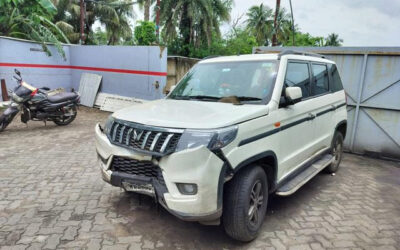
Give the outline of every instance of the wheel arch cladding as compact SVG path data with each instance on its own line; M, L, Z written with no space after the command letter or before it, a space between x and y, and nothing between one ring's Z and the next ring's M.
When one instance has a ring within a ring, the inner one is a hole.
M235 174L243 169L252 165L258 165L262 167L265 172L267 176L269 192L273 192L276 189L277 171L278 164L276 154L272 151L266 151L261 153L260 153L249 158L241 162L234 170Z
M343 139L345 139L347 130L347 120L344 120L340 122L336 125L335 132L338 131L343 135Z

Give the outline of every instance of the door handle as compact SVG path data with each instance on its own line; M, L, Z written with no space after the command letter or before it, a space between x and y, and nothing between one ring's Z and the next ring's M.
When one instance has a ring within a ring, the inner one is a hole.
M317 116L311 113L308 113L308 115L311 120L315 118Z

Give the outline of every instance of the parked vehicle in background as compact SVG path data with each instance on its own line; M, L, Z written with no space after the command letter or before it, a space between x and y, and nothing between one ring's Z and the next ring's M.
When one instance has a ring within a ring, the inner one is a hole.
M17 114L21 111L21 121L26 123L30 120L39 121L52 121L59 126L67 125L75 119L77 115L77 107L80 97L78 93L72 92L64 92L53 95L48 95L46 91L51 90L45 87L41 88L36 88L23 81L20 72L15 69L16 76L14 78L18 84L12 92L10 92L11 96L11 102L9 106L0 117L0 132L4 130L12 121Z
M347 117L345 95L335 62L325 59L319 55L301 52L286 51L279 54L266 54L219 57L203 60L190 70L165 99L154 101L120 110L110 116L103 127L97 124L95 128L97 150L102 176L106 182L129 191L150 195L175 216L187 221L198 221L204 224L219 224L221 219L227 234L233 238L242 241L251 241L256 237L264 220L269 195L273 193L283 196L292 194L323 169L330 173L336 172L342 159L343 141L346 135Z

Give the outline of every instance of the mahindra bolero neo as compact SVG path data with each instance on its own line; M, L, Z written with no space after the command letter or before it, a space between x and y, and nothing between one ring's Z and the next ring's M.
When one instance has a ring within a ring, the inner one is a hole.
M222 221L227 234L236 240L249 241L255 238L264 220L269 195L273 193L284 196L292 194L321 170L331 173L337 171L342 157L343 141L346 134L347 118L345 94L335 62L326 59L319 55L301 52L287 51L278 54L260 54L220 57L202 60L187 73L166 98L122 109L110 115L104 125L97 124L95 128L97 153L103 180L126 191L153 196L169 212L181 219L215 225Z

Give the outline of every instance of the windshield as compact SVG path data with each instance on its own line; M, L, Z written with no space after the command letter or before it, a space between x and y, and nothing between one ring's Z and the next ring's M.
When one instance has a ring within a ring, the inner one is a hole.
M231 62L209 63L202 63L198 64L190 70L186 76L179 82L177 86L168 97L172 99L191 99L208 101L237 102L264 103L268 102L271 96L276 78L278 62L276 60L272 61L249 61Z

